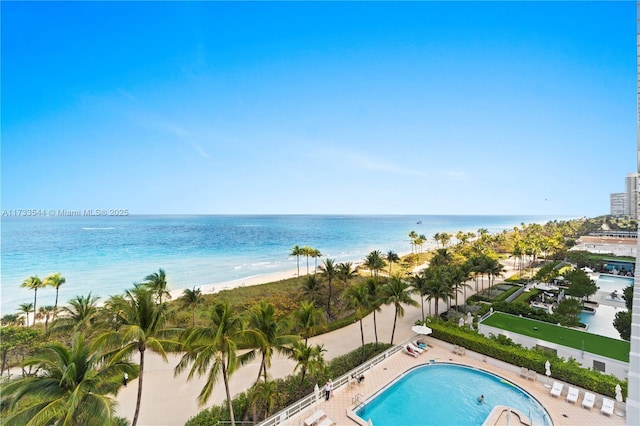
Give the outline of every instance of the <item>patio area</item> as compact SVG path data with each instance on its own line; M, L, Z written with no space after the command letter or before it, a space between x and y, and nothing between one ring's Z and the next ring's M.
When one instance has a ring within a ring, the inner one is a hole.
M365 379L360 383L350 383L335 389L333 397L328 401L322 399L315 405L304 410L299 414L281 422L282 425L300 426L319 409L338 425L358 425L366 426L368 423L358 418L352 418L348 415L360 401L365 401L404 372L412 367L431 362L429 361L456 363L482 369L503 377L524 389L541 403L549 413L554 425L576 425L599 424L625 425L625 417L618 415L608 416L601 414L602 396L597 394L595 406L590 410L582 408L580 403L585 392L581 388L578 402L573 404L566 401L567 386L565 385L561 396L557 398L551 396L547 387L547 376L537 374L535 381L520 376L520 368L467 350L463 356L453 352L453 345L428 337L421 336L430 346L428 351L415 358L401 351L365 372ZM516 416L503 414L493 417L489 424L496 425L518 424ZM624 407L616 402L616 412Z

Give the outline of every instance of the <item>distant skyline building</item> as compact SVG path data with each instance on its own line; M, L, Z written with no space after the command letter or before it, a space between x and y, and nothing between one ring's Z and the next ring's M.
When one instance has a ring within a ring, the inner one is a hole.
M637 173L629 173L625 179L626 187L626 202L627 202L625 214L637 219L638 215L638 178L639 174Z
M615 216L622 216L626 214L627 208L627 193L610 193L610 215Z

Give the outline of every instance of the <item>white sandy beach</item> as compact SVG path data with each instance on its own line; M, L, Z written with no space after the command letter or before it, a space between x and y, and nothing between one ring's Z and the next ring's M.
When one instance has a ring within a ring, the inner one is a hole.
M158 355L147 352L145 360L144 385L138 425L148 426L168 426L181 425L204 408L223 403L226 397L223 384L216 385L210 399L205 407L198 407L197 397L206 379L195 377L191 382L187 382L187 372L174 377L173 370L179 359L179 355L170 355L168 362L164 363ZM309 344L323 344L326 350L325 359L329 360L358 348L361 344L359 323L355 323L341 329L311 338ZM260 359L256 360L241 368L231 377L230 384L231 391L234 395L247 389L256 381ZM219 289L267 283L295 276L298 273L294 270L219 284L203 290L215 291ZM137 380L133 380L117 395L118 407L118 415L132 420L135 408L137 387ZM394 343L402 342L412 336L411 326L421 317L421 307L407 307L404 318L398 318L394 339ZM393 306L384 306L381 313L377 313L378 337L381 342L389 342L393 325L394 310ZM273 359L269 374L271 378L285 377L293 372L296 363L276 353ZM365 342L375 342L372 314L363 320ZM440 313L446 308L446 302L440 301ZM505 264L507 271L506 276L510 275L512 268ZM425 314L429 314L429 307L425 303ZM474 290L467 290L467 296L473 294ZM182 290L173 297L179 297ZM502 281L496 278L496 283ZM433 301L431 308L433 313Z

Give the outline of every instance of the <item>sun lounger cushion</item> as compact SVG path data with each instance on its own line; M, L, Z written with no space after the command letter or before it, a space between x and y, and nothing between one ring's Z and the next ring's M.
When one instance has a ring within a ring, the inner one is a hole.
M579 390L577 388L573 387L569 387L569 388L566 399L569 402L573 403L577 402L579 394Z
M321 419L326 416L326 415L323 410L318 410L315 412L310 416L306 419L304 421L304 425L307 426L311 426L315 424Z
M604 414L609 415L609 416L613 415L615 403L615 401L607 398L603 398L603 401L601 409L601 413Z
M323 421L318 424L318 426L330 426L335 425L335 422L328 417L325 417Z
M589 392L585 392L582 403L582 407L591 409L594 405L595 401L595 394Z
M559 397L562 392L564 384L558 382L554 382L553 386L550 391L550 394L555 397Z

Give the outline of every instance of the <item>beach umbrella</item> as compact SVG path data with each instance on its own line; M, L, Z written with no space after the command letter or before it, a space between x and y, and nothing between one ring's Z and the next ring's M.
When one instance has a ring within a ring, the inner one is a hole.
M551 374L551 369L550 362L547 360L546 359L545 366L545 374L547 377L547 383L549 382L549 378Z
M316 383L314 387L315 403L318 404L320 400L320 390L318 384Z
M432 329L426 326L422 325L416 325L412 327L412 331L417 334L426 335L428 335L432 333Z
M459 327L463 327L464 325L464 318L461 317L459 320Z
M473 318L471 312L468 312L467 315L467 325L471 328L472 328L473 322Z
M615 397L618 402L622 403L623 401L622 391L620 385L618 384L616 384L615 389Z

